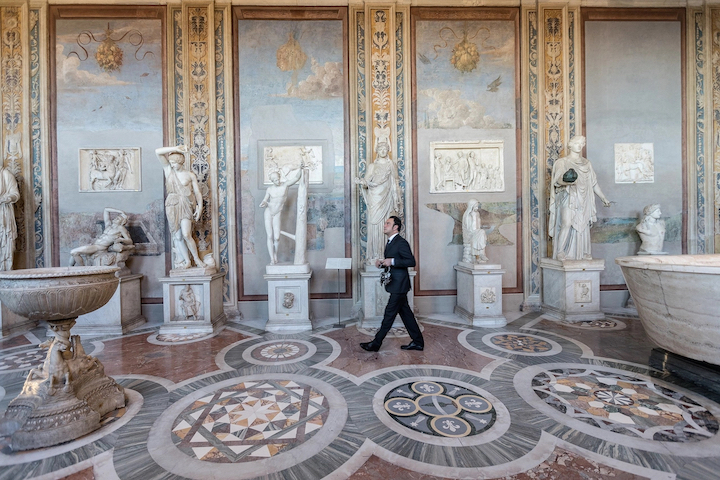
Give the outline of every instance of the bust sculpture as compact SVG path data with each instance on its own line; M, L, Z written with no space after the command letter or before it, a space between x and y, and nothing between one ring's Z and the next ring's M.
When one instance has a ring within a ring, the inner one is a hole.
M166 180L166 191L165 208L175 253L174 268L181 269L191 268L193 260L197 267L206 267L205 263L199 258L197 246L192 236L193 223L199 221L203 207L203 200L196 175L191 171L185 169L185 154L189 151L186 146L159 147L155 152L163 167Z
M15 249L15 243L17 236L17 228L16 224L13 204L19 200L20 196L17 182L14 175L6 168L0 164L0 270L4 271L13 269L13 257Z
M479 210L480 205L477 199L473 199L468 202L467 209L463 215L462 222L463 248L463 256L462 261L467 263L478 264L487 262L488 258L485 254L485 250L487 243L487 239L485 231L481 227L482 225Z
M71 250L69 264L71 266L83 266L87 265L102 266L114 266L125 267L125 263L135 247L127 229L128 217L122 210L106 207L103 215L105 227L102 234L94 240L92 244L80 246ZM116 217L111 219L111 213L116 213Z
M267 238L267 246L270 257L270 264L274 265L278 263L278 252L279 240L281 232L281 213L286 202L288 194L288 188L298 182L301 178L304 166L301 162L300 168L291 170L284 181L281 181L280 173L276 171L271 172L269 176L272 183L267 189L264 198L260 204L260 208L265 208L264 217L265 227Z
M385 236L383 230L383 225L386 219L399 211L401 198L396 165L389 155L390 151L389 139L385 137L379 137L376 143L375 150L376 156L374 162L367 165L364 177L355 177L355 183L360 186L360 190L367 207L367 238L365 264L374 265L376 259L384 259Z
M549 236L553 239L553 258L559 260L587 260L592 258L591 249L590 227L597 220L594 194L598 196L606 208L612 204L605 196L598 185L597 178L590 161L580 155L585 144L585 136L575 136L568 143L570 154L555 161L552 170L549 209L550 215L548 227Z
M666 254L662 251L666 229L665 222L661 217L661 210L659 204L652 204L644 207L643 212L643 217L636 227L636 230L642 242L638 254Z

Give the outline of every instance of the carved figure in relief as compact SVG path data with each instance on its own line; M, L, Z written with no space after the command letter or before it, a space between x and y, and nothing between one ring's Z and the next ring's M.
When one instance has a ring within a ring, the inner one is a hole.
M181 291L179 297L181 310L185 318L188 319L191 317L197 319L198 314L200 306L200 302L196 298L195 294L190 285L186 285Z
M389 137L378 137L375 148L376 157L373 163L368 164L364 178L355 177L355 183L359 185L364 200L368 208L367 221L367 240L365 262L370 265L374 264L376 259L383 259L385 246L384 221L399 210L401 197L397 171L397 167L389 155L390 151Z
M662 212L659 204L652 204L644 207L643 212L643 217L640 222L635 228L642 242L638 254L665 254L662 251L666 229L665 222L661 217Z
M552 170L549 209L550 215L548 229L549 235L553 240L553 258L559 260L592 259L591 248L590 227L596 220L595 194L601 199L606 208L612 204L605 196L597 182L597 178L590 161L580 155L585 144L585 136L575 136L568 143L570 154L555 161Z
M435 188L436 190L440 191L444 190L445 176L445 160L440 152L435 152L434 157Z
M134 247L133 242L126 227L129 218L122 210L106 207L104 211L104 222L105 228L102 234L91 244L78 247L72 250L69 262L69 266L100 265L118 265L123 266ZM116 217L111 219L111 213L117 213Z
M463 242L463 262L475 264L483 263L488 261L485 250L487 244L486 233L482 228L482 224L479 211L480 205L477 199L471 199L463 216L462 222Z
M271 266L279 262L277 257L281 228L281 213L287 199L288 191L289 187L298 182L301 178L304 165L302 162L300 168L290 171L287 176L284 182L281 181L280 173L276 171L272 172L269 176L272 183L267 189L265 196L260 204L260 208L265 208L264 217L267 240L267 246L271 261L270 262Z
M6 168L0 164L0 270L5 271L13 269L13 257L15 249L15 243L17 236L17 226L15 221L15 217L13 204L19 200L20 196L17 182L14 175Z
M55 394L55 385L62 382L64 386L63 391L67 393L71 391L70 378L70 371L62 353L68 349L68 345L60 341L54 341L49 344L49 352L42 366L31 369L28 376L28 380L32 380L41 379L48 382L47 392L51 396Z
M204 262L199 258L197 246L192 236L193 223L199 221L202 213L203 205L203 200L196 174L184 168L185 160L185 154L189 151L186 146L156 148L156 154L162 165L165 174L167 195L165 201L165 207L175 253L175 268L184 269L190 268L193 262L199 267L205 267Z

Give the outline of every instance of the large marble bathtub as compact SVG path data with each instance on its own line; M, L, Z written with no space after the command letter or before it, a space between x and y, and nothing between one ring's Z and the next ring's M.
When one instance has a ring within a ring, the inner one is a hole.
M651 339L666 350L690 358L720 365L720 254L706 255L675 255L618 257L615 262L620 266L644 327Z

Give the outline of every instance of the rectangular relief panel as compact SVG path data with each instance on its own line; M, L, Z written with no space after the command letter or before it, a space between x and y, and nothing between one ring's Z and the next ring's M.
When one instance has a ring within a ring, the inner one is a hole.
M479 201L482 223L487 235L486 253L490 263L501 264L506 272L503 277L503 292L522 292L522 242L520 216L517 210L521 193L519 101L520 97L519 58L519 10L495 8L470 9L454 8L416 8L411 10L412 27L413 117L415 204L415 253L419 263L415 295L454 295L457 287L455 265L462 259L462 215L471 199Z
M234 49L236 69L236 167L241 195L238 221L241 238L238 291L240 300L264 300L268 293L268 283L262 279L270 259L269 248L277 248L278 263L293 263L295 242L276 230L293 233L296 229L298 185L292 181L301 163L309 167L307 218L307 259L313 272L309 287L312 298L336 297L338 288L337 271L325 269L326 259L350 257L349 240L349 173L347 38L347 8L278 8L234 7ZM268 207L260 207L269 189L276 190L274 178L282 188L288 181L285 200L276 214L276 202L267 201ZM343 298L349 295L349 275L342 275L340 287Z

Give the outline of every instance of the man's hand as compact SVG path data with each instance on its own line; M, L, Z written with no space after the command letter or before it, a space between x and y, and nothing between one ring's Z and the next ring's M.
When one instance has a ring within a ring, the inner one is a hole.
M381 266L385 266L389 267L392 266L392 260L391 258L387 258L383 260L378 259L377 261L376 259L376 268L380 268Z

